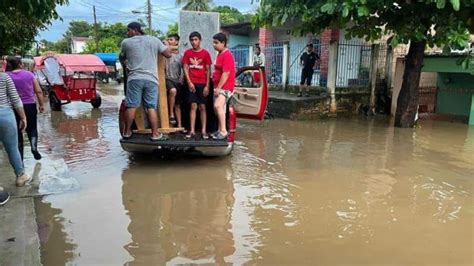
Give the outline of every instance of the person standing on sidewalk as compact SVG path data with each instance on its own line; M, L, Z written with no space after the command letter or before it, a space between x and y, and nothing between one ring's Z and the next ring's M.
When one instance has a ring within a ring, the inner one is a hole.
M303 53L300 58L300 63L302 67L302 70L300 86L299 90L298 97L302 97L303 90L306 90L304 94L305 97L309 96L309 86L311 86L312 76L313 78L314 70L318 64L316 63L320 61L319 57L313 50L313 43L312 45L311 43L307 45L307 52Z
M31 181L31 177L26 174L25 171L18 147L18 128L23 131L27 126L27 119L23 107L23 105L12 80L6 73L0 72L0 140L3 144L8 155L10 163L14 170L16 177L16 185L20 187ZM15 110L20 119L18 127L13 109Z
M39 84L32 72L23 70L23 66L20 58L11 56L7 61L7 73L13 81L17 91L23 104L23 106L26 116L28 125L26 131L30 144L32 154L36 160L40 160L42 157L38 150L38 141L37 118L37 112L44 113L44 100L43 93ZM22 132L19 129L18 138L19 149L22 160L24 159L24 155L23 151L24 147L24 140ZM17 122L19 123L20 117L16 115ZM36 104L35 95L36 94L38 105Z
M135 119L136 111L140 106L143 99L144 108L145 107L152 131L151 141L158 141L167 139L167 137L158 132L158 119L157 115L158 95L158 69L157 65L159 53L167 58L171 58L171 50L166 46L157 38L152 36L146 35L141 28L140 22L133 22L127 25L128 30L127 34L128 38L122 41L121 46L120 60L125 63L128 73L126 100L127 109L125 113L126 119L126 126L123 138L128 140L132 135L131 127Z
M261 51L260 45L255 48L255 53L253 57L253 65L255 66L264 67L265 65L265 56Z

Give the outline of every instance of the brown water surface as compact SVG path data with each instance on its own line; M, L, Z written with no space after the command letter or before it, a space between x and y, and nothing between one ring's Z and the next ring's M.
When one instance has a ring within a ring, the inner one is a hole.
M107 87L102 89L105 104L98 110L92 110L89 104L79 103L64 106L63 111L40 115L41 147L45 154L42 164L64 160L66 175L78 182L66 192L46 196L36 204L42 248L42 258L45 265L77 264L82 265L125 264L129 265L196 264L244 264L383 265L473 265L473 237L474 127L456 123L425 121L417 129L395 129L385 117L300 122L273 120L262 123L239 121L236 146L231 156L220 158L151 158L131 155L121 150L117 125L117 108L121 95L119 88ZM53 193L70 183L59 181L42 190ZM40 176L49 174L42 169Z

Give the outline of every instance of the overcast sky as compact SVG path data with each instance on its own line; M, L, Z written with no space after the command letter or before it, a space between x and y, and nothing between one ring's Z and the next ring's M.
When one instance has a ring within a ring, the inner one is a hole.
M54 21L52 25L45 31L41 32L37 38L38 40L45 39L51 41L55 41L61 38L63 33L67 30L69 22L75 20L84 20L89 22L93 22L92 7L94 4L96 7L97 18L99 22L110 22L108 23L122 22L126 24L141 17L146 22L146 16L139 14L132 14L132 10L146 11L146 0L69 0L69 5L59 7L58 12L64 21ZM175 0L152 0L153 10L153 27L166 32L168 25L177 21L178 15L180 8L175 5ZM242 12L248 12L255 9L256 5L255 2L252 6L252 0L214 0L214 5L226 5L234 7L238 9Z

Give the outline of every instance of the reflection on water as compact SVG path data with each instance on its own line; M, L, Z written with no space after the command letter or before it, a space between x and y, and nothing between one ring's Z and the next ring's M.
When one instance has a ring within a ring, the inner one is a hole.
M52 207L50 202L39 199L35 199L35 208L37 216L36 219L38 226L38 231L41 247L41 260L44 265L65 265L71 261L74 257L74 250L76 246L64 230L65 219L61 215L61 210Z
M416 264L433 263L470 265L472 261L472 230L473 214L472 177L474 173L474 145L466 146L466 140L474 137L465 125L426 122L418 131L396 129L388 127L385 121L340 120L315 124L302 122L271 121L263 131L265 141L254 137L253 125L249 125L250 132L241 129L239 137L245 140L246 152L254 155L261 154L267 163L247 169L250 175L234 182L251 182L260 170L271 169L268 176L263 176L266 181L275 180L278 184L259 182L248 186L258 186L263 195L249 198L249 202L257 198L267 197L280 186L281 201L257 202L253 216L253 228L262 240L254 262L267 264L280 263L307 263L307 257L316 258L321 264L347 263L354 264L381 263ZM410 256L410 250L418 250L419 256ZM393 257L390 252L405 255ZM287 256L290 254L299 254L302 256ZM448 135L445 130L452 131Z
M122 175L123 183L122 194L124 207L130 219L128 230L131 235L131 242L124 246L134 259L132 265L157 265L169 262L173 264L193 262L223 263L226 257L232 255L235 251L230 222L230 215L234 200L233 196L234 190L232 182L230 178L231 170L227 161L222 161L217 164L212 161L201 162L201 166L196 168L192 171L184 171L177 175L175 169L193 162L191 161L158 163L151 162L138 163L125 170Z
M234 154L223 158L197 158L165 159L130 156L119 148L115 102L99 111L84 107L70 106L57 118L44 121L43 127L50 131L45 141L51 148L51 156L62 157L81 184L81 190L72 194L48 196L46 200L63 213L51 214L69 232L61 239L49 239L47 245L61 247L73 242L76 256L66 259L73 264L122 264L139 265L188 264L299 264L336 265L346 264L443 265L473 265L473 223L474 129L463 124L423 121L418 129L395 129L386 118L362 118L309 122L275 120L258 123L240 121ZM46 256L45 265L54 264L54 257Z

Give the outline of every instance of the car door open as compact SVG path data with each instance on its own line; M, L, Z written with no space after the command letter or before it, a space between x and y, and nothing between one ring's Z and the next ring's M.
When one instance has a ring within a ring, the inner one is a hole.
M236 75L236 81L235 92L233 96L235 110L237 114L237 117L258 120L263 120L264 118L268 100L268 90L265 72L265 68L256 66L254 67L244 67L239 69Z

